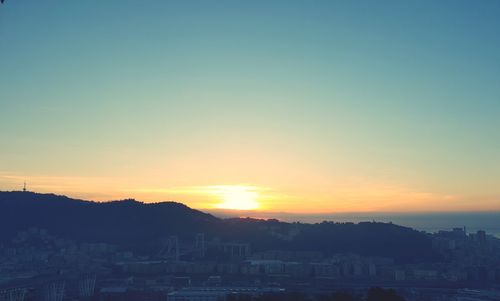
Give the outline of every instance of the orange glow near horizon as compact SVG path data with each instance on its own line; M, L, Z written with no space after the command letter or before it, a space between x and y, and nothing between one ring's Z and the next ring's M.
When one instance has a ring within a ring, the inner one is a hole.
M62 194L70 197L98 201L105 201L132 198L146 202L177 201L196 209L204 209L299 213L307 214L324 213L369 212L414 212L473 211L500 211L500 203L495 195L490 196L449 194L436 192L420 191L397 183L368 181L360 178L340 179L327 183L315 178L313 183L304 181L303 186L289 186L278 183L274 187L245 183L227 183L216 185L185 186L181 185L166 186L159 181L156 183L147 178L75 177L58 177L32 176L26 178L29 191ZM25 177L10 174L0 173L0 179L3 183L1 190L21 190Z

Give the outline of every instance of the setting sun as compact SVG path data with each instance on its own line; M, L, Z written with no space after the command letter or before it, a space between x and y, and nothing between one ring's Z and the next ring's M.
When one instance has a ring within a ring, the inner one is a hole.
M246 186L215 186L211 188L214 190L214 194L218 195L221 199L221 202L215 205L216 208L224 209L243 210L253 210L259 208L258 197L258 193L254 187Z

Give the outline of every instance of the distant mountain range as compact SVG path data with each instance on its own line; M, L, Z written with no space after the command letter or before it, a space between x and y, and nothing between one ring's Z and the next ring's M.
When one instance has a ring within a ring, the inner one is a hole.
M419 262L436 260L436 255L432 250L431 240L425 233L390 223L363 222L358 224L325 222L316 224L294 223L246 218L221 219L175 202L145 203L130 199L121 201L97 202L72 199L65 196L27 192L0 192L0 244L7 244L19 231L34 227L46 229L52 234L64 238L84 242L106 242L129 248L142 249L170 235L177 235L181 241L192 241L196 233L204 233L207 239L217 239L221 241L250 243L253 251L274 250L319 251L326 255L336 253L353 253L368 256L381 256L394 258L397 262Z

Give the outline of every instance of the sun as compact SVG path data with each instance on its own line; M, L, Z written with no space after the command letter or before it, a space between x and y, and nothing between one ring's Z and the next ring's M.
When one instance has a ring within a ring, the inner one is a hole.
M231 186L215 186L213 187L215 194L219 196L222 201L214 206L217 208L223 209L240 210L254 210L259 208L258 197L258 193L255 187L249 186Z

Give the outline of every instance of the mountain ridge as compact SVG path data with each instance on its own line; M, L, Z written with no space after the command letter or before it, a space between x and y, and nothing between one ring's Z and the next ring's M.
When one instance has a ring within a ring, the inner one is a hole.
M426 234L413 229L389 223L365 222L359 224L326 222L312 224L302 223L288 223L273 219L232 218L222 219L201 211L190 208L182 203L174 202L145 203L131 199L106 202L99 202L75 199L60 195L28 192L0 192L0 243L9 241L20 231L33 227L42 228L59 237L84 242L102 242L115 244L127 248L145 248L170 235L177 235L181 241L192 241L196 233L205 233L207 239L230 242L249 243L255 251L277 250L306 251L317 251L325 254L342 253L354 253L364 255L390 257L403 262L422 261L432 261L435 256L430 239Z

